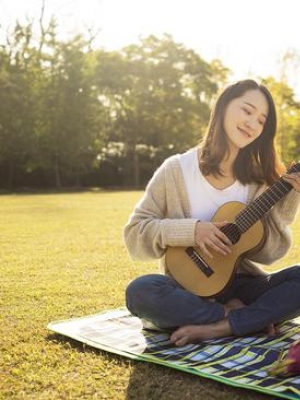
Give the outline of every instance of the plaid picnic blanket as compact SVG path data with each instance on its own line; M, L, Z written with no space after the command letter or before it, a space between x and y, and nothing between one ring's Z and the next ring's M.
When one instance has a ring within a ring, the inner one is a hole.
M85 317L48 323L47 328L52 331L84 343L96 348L137 360L155 363L218 381L228 385L254 390L282 398L293 399L300 399L300 376L292 377L275 377L269 375L269 370L282 351L286 353L291 343L300 338L300 320L295 320L282 324L278 335L271 337L261 334L239 338L226 338L178 347L174 346L171 342L169 333L143 330L141 322L138 318L131 316L126 309L116 309Z

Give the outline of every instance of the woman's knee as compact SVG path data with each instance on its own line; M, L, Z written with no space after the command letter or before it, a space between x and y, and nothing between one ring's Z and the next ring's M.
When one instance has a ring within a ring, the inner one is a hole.
M126 289L126 305L129 310L133 313L135 313L135 309L141 304L145 304L146 301L150 299L153 294L154 290L157 285L162 284L165 279L165 275L153 274L141 276L131 281Z

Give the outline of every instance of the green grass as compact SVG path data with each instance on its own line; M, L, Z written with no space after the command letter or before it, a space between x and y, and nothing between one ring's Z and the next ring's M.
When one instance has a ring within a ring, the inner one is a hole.
M131 279L141 274L157 270L156 262L148 263L133 263L125 250L122 239L122 228L133 206L140 197L141 192L105 192L100 191L72 194L22 195L0 195L0 249L0 399L48 399L111 399L115 400L166 399L175 400L180 399L269 399L269 396L230 387L211 381L159 366L130 361L124 358L90 348L47 331L46 326L50 321L88 315L124 305L124 289ZM279 267L297 262L300 240L300 223L299 218L293 226L296 241L289 255L273 267Z

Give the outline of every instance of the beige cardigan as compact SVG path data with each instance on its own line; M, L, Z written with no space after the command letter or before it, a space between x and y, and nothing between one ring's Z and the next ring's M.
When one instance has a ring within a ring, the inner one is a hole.
M183 176L178 157L174 155L167 159L157 170L148 184L143 196L134 209L123 231L125 243L132 258L141 260L154 259L160 259L160 263L165 273L169 273L165 269L164 256L167 246L195 246L195 227L197 220L191 217L188 197ZM265 228L266 240L262 248L248 259L241 260L239 270L255 275L263 273L263 270L255 263L270 264L283 257L291 247L292 241L291 230L287 227L295 219L300 199L300 194L293 189L271 209L262 221ZM253 183L249 185L248 204L265 190L266 186Z

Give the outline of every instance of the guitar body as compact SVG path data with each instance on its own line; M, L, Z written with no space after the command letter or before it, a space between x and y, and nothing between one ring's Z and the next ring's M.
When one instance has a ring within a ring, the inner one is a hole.
M231 246L232 252L225 256L213 250L209 250L213 256L212 259L203 254L200 248L196 247L169 247L166 252L166 265L167 269L177 282L183 286L184 288L201 297L211 297L220 294L230 283L234 275L238 262L242 255L258 247L264 238L264 231L262 223L259 219L245 232L241 234L237 242ZM226 221L235 225L235 217L247 207L241 202L228 202L218 209L212 220L214 222Z

